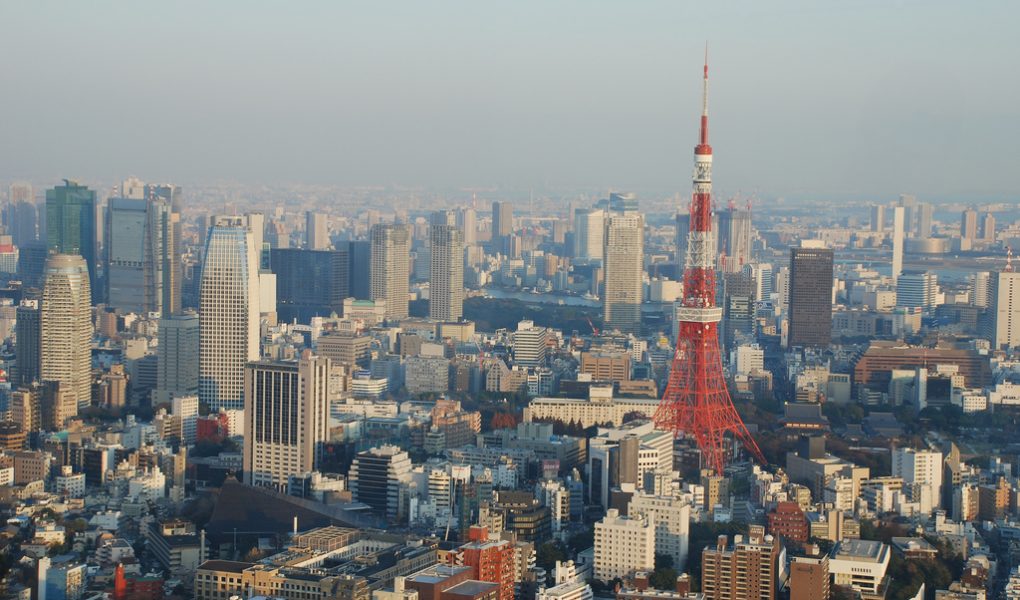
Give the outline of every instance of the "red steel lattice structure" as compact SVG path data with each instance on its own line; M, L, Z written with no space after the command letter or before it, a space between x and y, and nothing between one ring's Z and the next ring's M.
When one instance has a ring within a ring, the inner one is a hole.
M736 410L730 397L723 373L718 334L718 324L722 317L722 309L716 305L715 245L711 225L712 213L711 184L712 149L708 142L708 69L706 52L703 87L703 112L701 118L699 143L695 149L695 166L684 279L684 296L676 315L679 325L679 333L667 387L655 415L655 421L658 428L693 437L702 454L702 465L721 475L728 460L726 434L732 434L758 461L767 462Z

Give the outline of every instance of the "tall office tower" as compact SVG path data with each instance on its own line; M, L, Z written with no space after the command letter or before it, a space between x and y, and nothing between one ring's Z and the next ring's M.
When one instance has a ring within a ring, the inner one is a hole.
M774 280L773 292L777 297L778 304L785 313L788 309L790 297L790 271L789 266L782 266L775 272L773 282Z
M22 282L24 289L33 288L41 288L45 269L45 264L49 255L49 251L45 242L40 240L29 241L25 246L19 247L19 261L17 273Z
M332 314L343 315L343 301L350 296L350 263L349 250L342 245L340 250L272 249L270 253L271 271L276 274L277 311L281 322L309 323L314 316L328 317Z
M306 211L306 248L310 250L324 250L329 248L331 244L328 233L327 218L325 214L311 211Z
M913 231L916 224L916 220L918 204L915 196L907 194L901 194L895 206L903 207L904 211L904 216L905 230L909 231Z
M791 248L790 269L788 346L805 346L826 347L831 344L833 269L833 250L822 247L820 243L814 244L805 241L800 248Z
M371 263L370 276L371 300L384 300L386 304L386 319L394 321L408 317L409 308L409 270L411 235L409 227L405 225L389 224L376 224L371 231Z
M153 404L171 401L175 397L196 395L199 391L200 347L200 316L195 311L186 311L178 314L166 316L160 319L156 386L153 392Z
M594 523L594 577L605 582L609 582L616 578L627 577L636 570L640 571L654 568L656 548L656 535L655 526L646 516L639 514L621 516L618 509L610 508L601 521Z
M87 265L89 280L92 286L92 297L94 301L99 299L102 291L97 279L98 259L96 196L95 192L73 181L64 180L64 185L46 191L46 239L49 250L54 253L65 254L76 254L83 257Z
M960 232L961 238L973 241L973 240L977 239L978 229L978 214L976 210L972 208L968 208L963 211L961 217L961 228Z
M44 381L60 381L69 387L75 397L78 407L88 407L91 402L91 344L93 333L93 325L91 317L91 294L88 267L83 257L69 254L54 254L47 260L40 314L40 379Z
M20 246L37 239L36 225L37 217L37 209L35 205L32 185L25 183L14 183L9 186L8 199L3 211L3 223L8 234L12 235L15 245Z
M983 308L986 308L992 305L991 296L993 283L992 282L992 273L985 271L981 272L976 272L969 277L969 299L971 305Z
M513 205L507 201L494 201L492 204L492 237L507 237L513 233Z
M475 209L471 207L463 207L458 210L456 214L456 225L462 230L464 241L465 246L471 246L477 244L477 215Z
M920 239L927 239L931 236L933 216L933 209L931 204L927 203L920 203L917 207L917 223L915 235Z
M429 232L431 252L430 271L429 314L430 318L442 321L457 321L463 316L464 286L464 242L462 230L455 224L455 215L446 211L440 211L433 214Z
M871 231L876 232L880 232L884 231L885 223L885 205L871 205Z
M604 210L599 208L577 208L574 214L574 239L573 256L576 261L600 261L604 259L605 233L605 224L606 214Z
M902 271L904 236L904 207L894 207L893 213L892 252L891 274L894 283Z
M990 295L991 301L990 310L992 317L992 344L995 349L1006 347L1011 348L1020 345L1020 272L1013 272L1008 266L1006 271L992 273Z
M725 273L732 273L739 272L745 264L750 263L753 240L753 234L750 210L738 210L733 205L727 210L718 213L719 230L722 234L720 240L720 270Z
M331 362L328 358L312 356L311 351L306 349L298 361L262 361L250 363L245 370L245 414L244 425L245 437L243 461L245 484L269 487L285 493L290 476L303 474L317 469L323 443L329 440L329 382Z
M243 217L217 217L209 231L204 256L200 287L200 367L199 398L214 412L221 408L242 410L244 406L244 368L246 363L259 359L260 297L257 254L252 233Z
M149 199L110 198L106 212L105 243L106 266L105 277L106 287L106 302L113 307L132 312L158 312L169 315L180 309L180 283L176 240L179 236L178 230L179 216L174 213L170 202L154 197Z
M390 522L395 522L400 517L403 504L401 488L411 482L411 461L406 451L394 446L385 445L358 453L353 461L348 474L349 484L354 500L368 505L374 511L385 515Z
M699 142L695 148L694 192L690 208L690 224L684 276L684 296L676 309L678 335L666 389L654 416L656 427L677 435L683 434L693 437L700 452L703 465L721 475L730 457L732 444L726 439L728 433L743 445L755 458L764 463L764 457L732 403L724 377L720 350L718 326L723 311L716 304L715 253L712 242L712 149L708 141L708 69L706 56L703 84L703 109L701 117Z
M156 254L164 263L162 270L162 302L161 311L163 315L174 314L182 309L182 291L183 279L181 214L183 209L183 201L180 186L172 184L148 184L146 188L146 197L150 202L155 204L157 208L150 210L149 226L159 233L150 235L150 241L157 243Z
M896 306L907 308L921 308L924 315L929 316L933 314L936 306L936 299L938 290L937 275L930 271L908 271L903 273L897 281L896 290Z
M360 241L349 241L345 243L349 259L348 271L349 275L349 296L365 300L371 299L371 242L366 240Z
M639 334L641 329L641 305L643 298L643 264L644 216L637 212L629 210L625 212L611 212L606 221L605 278L603 299L604 317L604 330L617 330L623 333Z
M28 299L22 300L16 311L16 323L15 327L16 343L15 349L16 361L16 373L15 382L19 385L28 385L33 382L39 380L40 368L40 338L41 332L40 313L38 300Z
M778 597L780 569L780 545L778 539L766 534L763 525L750 525L748 537L735 536L732 544L728 544L727 536L720 536L715 547L704 548L702 556L702 590L706 600L726 600L732 598L742 598L758 600L773 600Z
M981 220L980 235L980 239L986 242L995 242L995 234L996 220L992 212L986 212Z
M675 253L678 272L684 269L686 262L686 254L690 229L690 213L682 210L675 215Z

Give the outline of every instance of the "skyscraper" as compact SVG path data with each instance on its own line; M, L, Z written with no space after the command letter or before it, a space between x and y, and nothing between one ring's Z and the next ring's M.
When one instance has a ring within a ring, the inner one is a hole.
M1008 271L992 273L990 294L991 300L990 310L993 322L992 341L993 348L998 349L1005 347L1011 348L1020 345L1020 272Z
M348 249L334 250L315 250L291 248L283 249L273 248L270 253L270 263L272 271L276 276L277 308L281 322L291 322L296 319L299 323L308 323L313 316L329 317L331 313L342 314L344 299L350 297L350 258Z
M644 217L634 210L620 213L610 212L606 224L605 267L605 289L603 297L604 311L604 329L609 330L619 330L620 332L638 334L641 328L641 305L643 297L643 259Z
M978 228L978 212L972 208L967 208L962 212L961 219L961 230L960 232L961 238L972 241L977 238Z
M159 323L159 338L156 387L154 391L153 403L169 402L175 397L195 395L199 390L200 318L197 312L187 311L178 314L162 317Z
M327 226L326 214L310 211L306 211L306 248L310 250L323 250L330 248L330 243Z
M932 205L927 203L920 203L917 207L917 218L916 237L920 239L926 239L931 236L933 213Z
M409 270L411 234L407 225L387 224L376 224L371 231L371 269L370 273L371 299L386 301L386 320L399 320L407 317L409 308Z
M97 248L96 196L95 192L73 181L64 180L64 185L46 191L46 241L51 252L63 254L76 254L83 257L87 265L89 280L94 289L92 290L93 300L97 300L102 293L97 278L98 261Z
M898 206L893 208L892 256L892 263L891 272L894 283L902 271L904 235L904 207Z
M47 260L40 314L40 379L47 381L60 381L70 388L79 407L88 407L91 401L91 344L93 333L93 324L91 318L91 291L87 265L83 257L69 254L54 254Z
M929 271L908 271L902 273L896 284L896 306L907 308L921 308L924 315L931 315L935 310L938 287L936 273Z
M200 369L199 398L214 411L221 408L241 410L244 406L244 368L246 364L259 358L259 338L260 320L258 266L257 254L252 233L243 217L216 217L207 237L200 287Z
M471 246L476 244L477 240L477 215L475 209L470 207L465 207L457 210L456 221L457 226L461 228L463 235L465 246Z
M788 346L808 346L827 347L831 342L833 265L833 251L818 244L809 244L806 240L801 247L791 248L789 296L789 319Z
M600 208L577 208L574 213L574 240L573 255L575 260L592 261L601 261L604 257L605 235L605 224L606 212Z
M133 312L157 312L170 315L180 309L180 281L178 252L176 243L179 239L179 216L173 210L170 202L158 197L146 199L110 198L106 211L105 244L106 264L105 279L107 288L105 301L114 307Z
M871 216L870 223L872 232L880 232L884 231L885 221L885 205L871 205Z
M980 239L986 242L995 242L995 234L996 222L994 214L990 212L986 212L981 219L980 235Z
M322 444L328 440L330 359L312 356L311 350L305 350L298 361L274 361L266 360L250 363L245 370L245 439L243 460L245 483L285 491L290 476L303 474L317 469Z
M440 211L433 214L429 232L431 245L429 318L444 321L458 321L463 315L464 285L464 243L462 230L454 224L454 215L445 211Z
M506 201L494 201L492 204L492 244L494 252L509 253L509 238L513 232L513 207L511 203Z
M729 209L718 213L718 230L722 235L720 241L720 254L725 256L721 261L720 270L725 273L739 272L743 266L751 261L753 234L750 210L740 210L731 206Z
M27 385L39 380L40 370L40 340L41 330L39 305L38 300L27 299L22 301L16 310L16 324L15 328L16 336L16 373L15 382L19 385Z

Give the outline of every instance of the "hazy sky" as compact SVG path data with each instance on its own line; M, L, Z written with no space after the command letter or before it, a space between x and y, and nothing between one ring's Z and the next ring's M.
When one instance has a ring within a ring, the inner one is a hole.
M710 42L712 143L716 150L715 180L722 188L773 196L891 196L901 192L946 197L1020 197L1020 2L862 1L745 2L685 1L346 2L163 1L11 2L0 5L0 180L119 179L131 174L152 180L382 184L545 186L688 190L700 99L700 65L705 41Z

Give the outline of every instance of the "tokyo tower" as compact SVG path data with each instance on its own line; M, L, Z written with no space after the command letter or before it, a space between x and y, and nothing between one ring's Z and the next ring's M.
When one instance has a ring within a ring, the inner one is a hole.
M701 118L699 143L695 148L695 167L693 179L693 198L690 208L690 221L684 278L684 296L676 314L679 330L675 353L666 389L655 415L655 424L660 429L693 437L702 454L702 465L722 475L728 456L725 437L727 433L738 439L755 458L765 464L764 457L733 405L723 374L717 325L722 318L722 309L716 305L715 244L711 224L712 216L711 181L712 149L708 142L708 68L706 51L703 86L703 110Z

